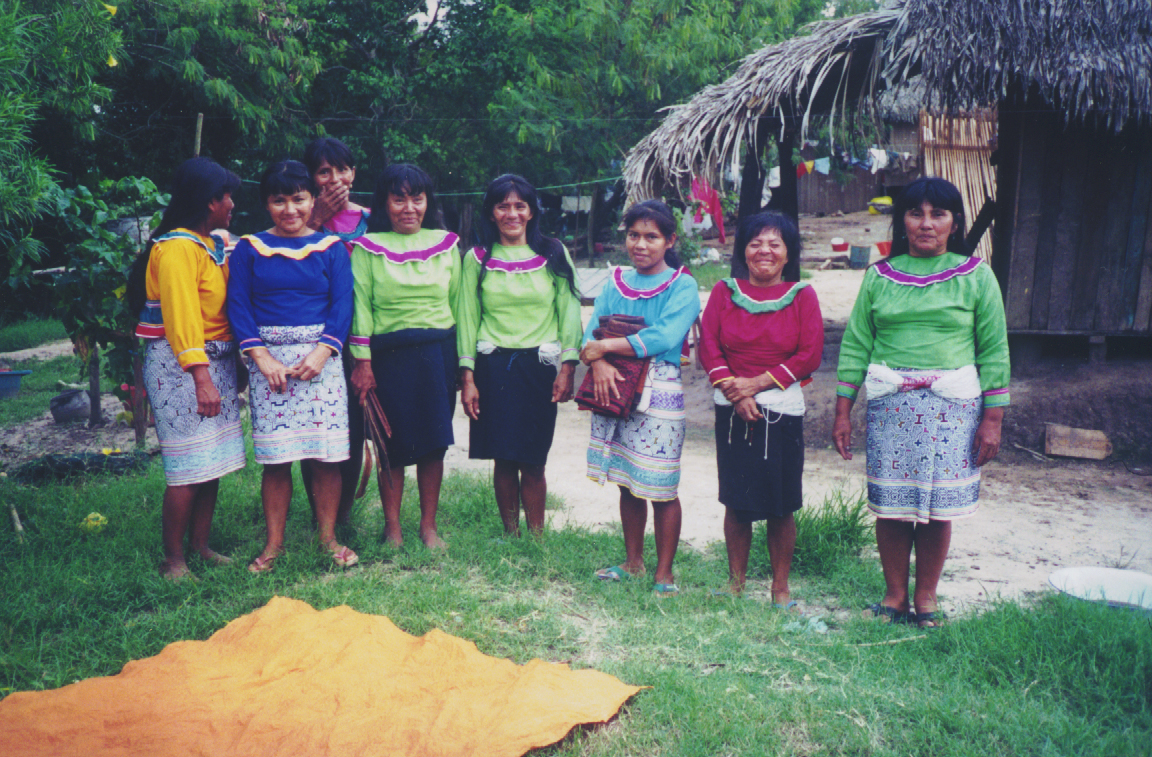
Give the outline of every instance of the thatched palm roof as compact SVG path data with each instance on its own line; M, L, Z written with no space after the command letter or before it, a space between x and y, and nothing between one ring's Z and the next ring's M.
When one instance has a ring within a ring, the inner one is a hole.
M633 196L652 196L666 183L678 184L693 174L716 180L723 167L738 167L741 144L754 137L761 117L801 116L805 127L810 113L839 113L852 103L921 74L932 99L955 109L982 107L1025 93L1035 94L1073 119L1100 118L1117 130L1129 120L1152 120L1152 3L1145 0L897 0L885 9L809 26L808 35L764 48L748 56L726 82L705 88L684 105L672 107L662 124L629 152L624 174Z

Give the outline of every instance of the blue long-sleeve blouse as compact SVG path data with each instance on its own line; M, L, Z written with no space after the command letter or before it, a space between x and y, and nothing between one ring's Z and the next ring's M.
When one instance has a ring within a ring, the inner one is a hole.
M349 257L339 237L318 232L304 237L279 237L267 231L243 237L230 256L227 307L232 329L242 351L265 346L259 334L260 326L301 326L324 323L324 330L319 342L338 352L342 350L351 326L353 303L353 282Z
M617 314L643 316L647 325L643 330L627 338L638 358L650 357L679 365L682 345L701 308L696 281L683 269L670 269L654 275L642 275L616 268L596 299L593 312L584 334L584 344L593 339L592 331L599 326L599 316Z

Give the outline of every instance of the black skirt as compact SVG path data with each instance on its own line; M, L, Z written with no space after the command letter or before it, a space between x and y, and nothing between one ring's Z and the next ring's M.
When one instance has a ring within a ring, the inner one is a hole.
M392 430L392 436L386 443L390 466L399 467L413 464L436 453L442 458L447 448L454 443L452 420L456 397L456 374L457 354L454 329L405 329L371 337L372 367L377 386L376 392Z
M715 428L720 502L733 510L738 523L749 523L770 518L784 517L799 510L802 505L802 477L804 456L802 416L792 416L769 412L765 418L748 426L730 406L715 406Z
M470 422L470 458L506 460L527 465L545 465L552 444L557 416L557 405L550 400L558 369L539 361L537 349L498 349L494 353L476 355L474 379L479 394L480 420Z

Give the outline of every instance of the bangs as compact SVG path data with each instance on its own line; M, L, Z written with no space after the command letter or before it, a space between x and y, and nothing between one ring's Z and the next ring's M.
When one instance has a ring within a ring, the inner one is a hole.
M297 161L284 161L270 166L262 177L260 184L261 199L265 201L275 195L292 195L305 190L314 197L317 193L313 180L305 165Z
M316 139L305 148L304 161L310 173L315 173L324 162L337 169L344 170L355 167L354 158L349 148L340 140L330 137Z
M404 164L389 166L386 170L385 187L388 193L398 196L417 196L421 194L431 195L434 189L431 178L427 173L415 166Z

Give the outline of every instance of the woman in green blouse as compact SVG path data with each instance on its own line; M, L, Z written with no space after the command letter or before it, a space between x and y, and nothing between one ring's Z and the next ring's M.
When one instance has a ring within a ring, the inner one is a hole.
M998 283L989 267L965 249L963 204L957 187L940 178L922 178L909 185L893 205L893 241L891 258L867 269L843 338L838 367L838 393L833 439L842 457L851 459L851 409L861 384L867 388L867 470L869 509L876 515L876 534L887 594L866 612L885 620L934 627L944 615L938 612L937 589L950 543L952 521L973 515L978 507L980 467L995 457L999 449L1004 408L1009 402L1009 358L1004 309ZM916 551L915 591L909 596L910 557Z
M556 239L544 237L539 230L539 207L535 188L520 176L505 174L492 181L485 194L478 231L479 245L465 254L459 313L458 347L461 373L461 401L470 423L470 458L494 460L494 488L505 532L518 536L521 504L531 533L540 534L544 526L546 487L545 466L554 431L558 404L573 397L573 379L582 333L573 267L565 247Z
M457 354L455 329L461 265L455 234L437 228L437 205L431 177L416 166L395 163L384 170L377 180L367 234L355 240L351 259L354 282L354 313L349 345L355 364L351 381L363 406L369 392L375 390L393 431L386 443L392 483L379 482L385 517L385 539L394 546L402 545L399 517L406 465L416 465L421 513L420 537L428 547L439 548L446 546L438 534L436 519L445 451L454 441L451 421L455 403Z

